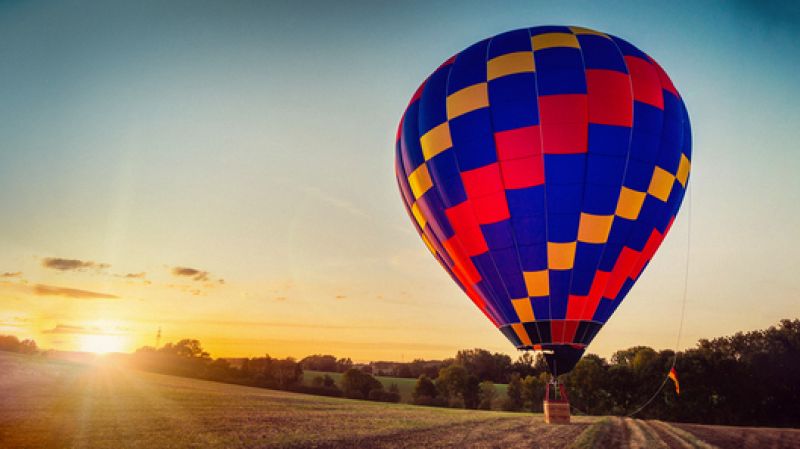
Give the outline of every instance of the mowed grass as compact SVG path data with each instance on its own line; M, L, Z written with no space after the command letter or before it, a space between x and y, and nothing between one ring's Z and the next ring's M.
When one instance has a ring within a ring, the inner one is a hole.
M84 365L0 352L0 448L28 447L33 448L77 447L105 448L204 447L220 448L287 447L386 447L383 442L413 441L417 437L420 446L445 447L469 436L496 439L520 432L507 429L529 429L533 425L543 425L541 415L433 408L322 397L132 371L104 364ZM475 434L476 427L486 429ZM495 436L491 433L509 430ZM508 447L516 447L510 440Z
M417 380L412 378L404 378L384 376L373 376L380 381L384 388L388 390L392 384L396 384L401 397L401 402L407 403L411 403L413 391ZM314 377L321 377L328 375L333 378L337 385L341 387L341 381L342 373L305 370L303 380L306 385L312 385ZM508 384L495 384L499 397L502 401L506 396Z

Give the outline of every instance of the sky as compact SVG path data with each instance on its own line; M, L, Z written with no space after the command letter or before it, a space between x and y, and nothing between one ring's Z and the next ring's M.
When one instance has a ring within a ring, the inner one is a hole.
M626 38L656 59L667 70L687 105L693 126L694 154L689 194L669 237L625 301L588 349L601 355L638 344L664 349L693 347L697 340L765 327L800 315L800 177L799 124L800 8L790 2L462 2L300 2L186 1L92 2L0 1L0 318L0 333L35 339L41 347L65 350L126 351L154 343L160 327L163 342L196 337L215 356L295 356L326 353L359 361L450 357L459 349L479 347L516 356L516 351L470 302L424 248L402 206L394 177L394 136L400 116L417 85L444 60L474 42L511 29L546 24L581 25ZM679 333L686 285L685 320Z

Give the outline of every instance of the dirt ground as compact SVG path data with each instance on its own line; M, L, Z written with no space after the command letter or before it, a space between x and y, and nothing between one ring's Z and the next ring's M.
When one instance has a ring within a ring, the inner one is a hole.
M800 449L800 430L796 429L757 428L747 427L712 426L686 424L674 424L672 425L690 433L711 445L724 449Z
M81 365L0 353L0 449L97 448L241 448L394 449L417 448L651 449L800 449L800 430L690 425L615 417L573 417L572 425L546 425L541 415L435 408L321 397L138 372L101 365Z

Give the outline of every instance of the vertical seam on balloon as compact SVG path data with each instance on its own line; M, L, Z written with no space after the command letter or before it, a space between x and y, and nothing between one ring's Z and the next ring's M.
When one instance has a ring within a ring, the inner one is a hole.
M535 97L537 105L537 112L539 124L538 131L540 146L540 153L542 170L544 206L543 209L543 217L545 237L544 252L545 250L545 269L547 273L549 286L549 255L547 250L547 246L549 241L548 223L547 192L547 182L544 152L543 131L541 111L539 99L538 78L539 72L538 67L534 72L534 86L536 93ZM534 60L534 67L536 67L536 55L532 40L533 35L531 32L531 28L527 28L531 47L532 57ZM550 289L548 288L547 300L548 308L548 321L552 321L552 310L550 296ZM534 326L539 336L541 344L545 344L543 337L539 331L538 326ZM552 336L548 344L552 343Z
M497 144L494 139L495 131L495 127L492 109L491 98L489 104L489 121L492 132L495 154L498 161L498 169L501 174L501 183L503 186L503 193L508 203L507 190L502 174L503 170L497 148ZM515 230L511 222L511 217L509 213L508 221L513 243L513 248L516 255L520 275L524 284L524 272L518 247L518 243ZM494 37L489 40L486 50L485 64L488 68L489 57L489 53ZM505 284L505 280L498 270L498 273L507 293L509 302L513 300ZM530 35L528 32L528 44L531 49L531 57L533 60L533 49L530 40ZM526 298L531 307L530 301L530 297L527 292L527 283L526 286ZM522 320L517 313L518 322L522 323ZM489 87L487 79L487 97ZM490 252L490 256L494 263L494 258ZM528 330L523 327L525 333L528 334ZM514 308L515 314L517 309ZM539 339L541 342L541 335ZM534 91L535 93L535 84Z
M585 121L587 139L584 166L584 177L581 195L580 208L578 212L578 229L580 229L580 222L587 185L588 161L589 151L588 142L589 120L589 104L588 97L589 93L588 80L586 74L586 65L581 45L577 35L572 32L572 28L570 28L571 33L575 36L575 40L578 44L578 50L581 58L582 66L582 71L586 85L586 100L587 104L586 115L586 123ZM567 291L566 306L564 320L567 321L567 315L574 276L575 266L575 259L578 253L578 233L576 233L575 243L576 247L573 259L573 265L570 271L570 276L569 285ZM561 342L564 342L564 336L566 332L566 324L562 330ZM575 335L572 343L574 343Z
M495 316L495 320L499 323L505 321L503 315L494 302L487 301L491 298L483 298L487 308ZM447 75L444 90L445 94L442 100L446 103L448 87L451 74L455 65L455 61L462 52L456 54L453 62L447 66ZM464 249L460 238L457 234L453 234L459 246L459 248L468 259L469 257ZM442 204L445 205L442 194L438 185L434 184L433 187ZM455 163L460 175L461 171L457 159L454 154ZM482 278L485 280L486 278L485 274L476 266L476 270L480 273ZM488 282L485 282L492 292L494 290ZM449 223L449 218L445 215L444 219L448 220L448 224L452 227L452 223ZM455 151L454 146L452 148L445 151ZM472 287L476 291L475 287L469 286L465 286L465 290L468 287ZM418 118L418 130L419 128L419 116Z

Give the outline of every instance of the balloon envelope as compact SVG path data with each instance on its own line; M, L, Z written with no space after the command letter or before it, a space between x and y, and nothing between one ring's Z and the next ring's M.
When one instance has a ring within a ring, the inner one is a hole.
M441 64L417 90L401 120L396 143L396 176L407 211L426 246L477 307L519 349L544 350L550 370L555 376L569 371L630 290L667 234L684 196L690 171L691 141L689 120L683 101L665 72L652 58L621 38L580 27L548 26L510 31L474 44Z

